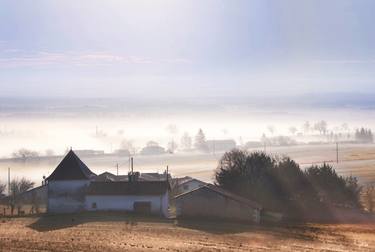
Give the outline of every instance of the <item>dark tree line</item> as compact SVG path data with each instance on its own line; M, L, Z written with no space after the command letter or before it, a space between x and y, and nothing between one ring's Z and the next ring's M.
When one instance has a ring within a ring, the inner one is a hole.
M220 161L215 174L216 184L221 187L230 191L261 203L265 209L287 213L295 217L299 217L309 215L309 213L328 205L351 207L360 207L359 198L360 188L355 177L340 177L331 166L327 164L309 167L303 171L296 162L287 157L281 158L273 157L262 152L256 152L250 153L240 150L233 150L224 154Z
M372 143L373 141L373 135L371 129L366 129L362 127L361 129L357 129L355 133L355 137L356 141L366 143Z

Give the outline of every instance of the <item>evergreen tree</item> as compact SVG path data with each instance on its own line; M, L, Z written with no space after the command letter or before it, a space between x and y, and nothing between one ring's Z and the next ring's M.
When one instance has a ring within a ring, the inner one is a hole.
M206 141L205 135L202 129L199 129L199 130L196 136L195 137L195 141L194 146L197 150L204 151L208 151L208 147Z

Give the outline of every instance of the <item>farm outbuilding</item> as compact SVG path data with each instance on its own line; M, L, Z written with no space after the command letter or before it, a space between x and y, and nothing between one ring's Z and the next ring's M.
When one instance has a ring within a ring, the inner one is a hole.
M194 218L227 219L232 220L247 221L256 223L260 223L260 214L262 207L258 204L243 197L234 194L211 184L207 184L194 190L179 195L175 197L176 211L177 218Z

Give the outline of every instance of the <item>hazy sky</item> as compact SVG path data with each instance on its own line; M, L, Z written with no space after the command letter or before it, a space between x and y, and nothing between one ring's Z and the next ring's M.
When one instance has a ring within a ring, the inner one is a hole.
M118 1L110 0L64 1L40 0L0 0L0 80L1 96L108 96L124 97L138 95L146 97L241 95L277 94L315 92L371 92L375 82L375 0L369 0L213 0L166 1L150 0Z

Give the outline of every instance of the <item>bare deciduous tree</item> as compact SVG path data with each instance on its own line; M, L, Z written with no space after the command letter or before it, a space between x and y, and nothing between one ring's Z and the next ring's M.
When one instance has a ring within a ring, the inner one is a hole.
M13 179L10 183L10 201L11 213L13 216L14 209L17 204L18 212L19 212L21 207L21 203L19 199L19 196L23 193L30 189L34 186L34 182L31 181L25 178L21 178L23 179Z
M120 144L120 149L124 150L128 150L129 152L133 152L134 150L134 148L133 141L128 139L123 139Z
M3 194L6 188L6 184L4 184L0 182L0 195Z
M187 132L185 132L181 139L181 148L186 150L191 149L192 145L192 138L190 136Z
M314 124L314 129L318 131L319 131L320 134L326 135L328 130L327 126L327 122L323 120L320 121Z
M177 134L178 130L177 126L174 124L169 124L166 128L167 132L171 134L172 135L173 135Z
M293 135L295 135L297 131L298 131L296 127L293 126L289 128L289 132Z
M369 185L365 187L363 193L363 198L364 204L367 209L369 212L373 212L374 211L375 195L375 189L374 185Z
M178 147L178 144L173 140L171 140L168 144L168 152L170 153L174 153Z
M349 132L350 130L348 123L344 123L341 125L341 129L345 132Z
M269 125L267 128L268 130L271 134L272 136L275 132L275 127L273 125Z
M15 158L19 158L23 160L26 160L28 158L34 158L39 156L39 153L35 151L24 148L21 148L13 153L12 156Z
M309 121L306 121L302 126L302 127L304 134L308 134L310 131L311 126Z

